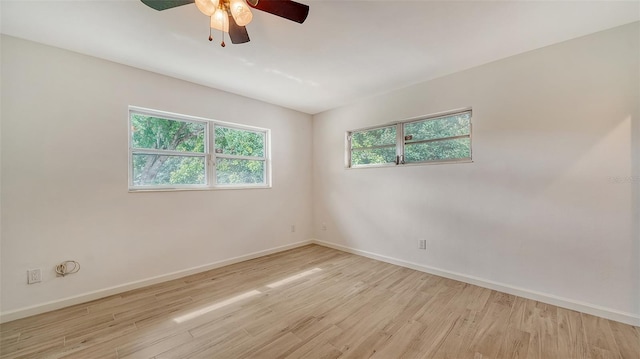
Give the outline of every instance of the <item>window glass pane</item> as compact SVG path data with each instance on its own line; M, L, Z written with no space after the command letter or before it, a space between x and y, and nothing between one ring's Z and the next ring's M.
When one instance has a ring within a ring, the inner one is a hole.
M165 119L135 113L131 113L131 136L133 148L154 149L204 153L205 149L205 124Z
M265 157L265 133L261 132L256 132L219 126L215 126L215 145L216 153L244 156Z
M416 162L442 160L460 159L471 158L470 142L470 138L458 138L460 139L455 139L436 141L423 143L407 144L405 146L405 162Z
M460 114L431 120L428 120L405 124L404 127L405 142L410 143L408 142L465 135L470 135L470 112Z
M376 149L352 150L351 162L352 166L357 166L377 164L395 163L396 157L396 150L395 145L391 147L375 148Z
M137 186L166 185L201 184L205 184L205 157L172 156L149 154L133 154L133 184Z
M227 159L229 158L217 158L216 173L216 178L217 184L265 184L265 161L257 160Z
M396 140L396 127L394 126L387 127L363 131L353 132L351 135L351 147L355 149L356 148L362 148L378 146L395 144Z

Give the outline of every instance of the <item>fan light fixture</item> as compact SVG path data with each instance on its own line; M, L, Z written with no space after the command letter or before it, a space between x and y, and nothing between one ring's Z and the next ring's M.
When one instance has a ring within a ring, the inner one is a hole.
M196 2L195 3L199 11L210 18L209 31L210 29L209 41L213 41L212 29L220 30L222 33L222 39L221 46L225 48L224 34L228 33L232 43L237 44L248 43L250 39L245 26L252 21L253 15L250 8L252 8L292 21L302 24L307 18L309 11L309 6L292 0L180 0L141 0L141 2L153 9L160 11L166 10Z
M229 16L232 16L235 23L239 26L245 26L251 22L253 15L245 0L195 0L195 3L198 9L205 15L210 17L210 28L229 33ZM214 40L210 33L209 39L210 41ZM224 48L224 34L223 36L223 40L221 44Z

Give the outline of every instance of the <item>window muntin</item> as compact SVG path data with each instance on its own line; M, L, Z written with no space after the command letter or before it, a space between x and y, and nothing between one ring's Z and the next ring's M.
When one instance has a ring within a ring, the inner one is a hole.
M367 166L384 164L395 163L396 159L396 143L397 131L396 126L388 126L384 127L360 131L355 131L350 134L351 156L350 156L352 166Z
M383 166L416 163L449 162L471 161L471 110L465 110L443 115L429 117L361 130L347 132L347 167L351 168Z
M369 130L357 131L352 132L351 146L355 149L378 147L388 145L395 146L396 140L396 126L388 126Z
M207 123L202 121L196 122L160 117L155 115L138 112L130 112L131 166L130 186L138 188L197 186L206 185L206 141Z
M453 160L470 159L470 138L466 137L464 138L459 138L440 140L436 140L427 142L407 143L405 145L404 163L442 161Z
M403 159L405 163L459 160L471 160L471 111L464 112L441 117L427 119L413 122L403 123L404 153Z
M404 135L406 143L415 142L426 140L441 139L460 136L470 135L470 128L471 112L465 112L457 114L441 117L406 123L403 124L404 128Z
M216 172L215 180L217 185L231 186L238 185L265 184L267 176L266 157L266 132L261 132L229 127L229 126L215 124L215 142Z
M269 130L202 119L131 107L129 118L130 126L129 130L130 142L129 151L130 165L129 186L130 190L211 189L216 188L264 188L270 186L269 142Z

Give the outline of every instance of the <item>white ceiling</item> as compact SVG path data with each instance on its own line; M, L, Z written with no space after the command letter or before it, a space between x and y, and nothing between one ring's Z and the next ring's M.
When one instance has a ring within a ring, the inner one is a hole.
M302 25L256 10L252 23L247 26L251 40L249 44L219 46L220 33L214 33L214 43L208 41L208 20L193 4L158 12L136 0L34 1L0 1L2 33L59 47L159 73L313 114L343 105L364 97L375 95L534 49L628 23L640 20L640 3L636 1L563 2L551 1L472 1L342 1L298 0L311 6L307 21Z

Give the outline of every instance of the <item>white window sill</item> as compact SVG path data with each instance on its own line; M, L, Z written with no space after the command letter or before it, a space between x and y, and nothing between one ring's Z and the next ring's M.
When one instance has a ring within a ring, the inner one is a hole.
M273 187L269 185L255 186L248 186L227 186L205 187L181 188L129 188L128 191L130 193L158 192L170 192L193 191L205 191L228 190L239 190L262 189L270 189Z

